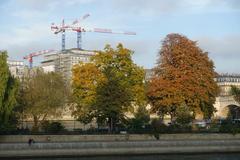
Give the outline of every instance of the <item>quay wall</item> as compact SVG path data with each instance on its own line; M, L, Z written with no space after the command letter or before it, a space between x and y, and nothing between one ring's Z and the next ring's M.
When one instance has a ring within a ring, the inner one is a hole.
M35 140L37 142L76 142L97 141L139 141L152 140L156 140L154 136L149 134L119 134L117 135L1 135L0 138L0 143L24 143L28 142L28 139L31 138ZM160 140L185 140L183 139L190 140L213 140L232 139L239 139L240 141L240 134L234 134L236 135L228 134L211 134L205 133L207 134L160 134L159 137Z
M152 135L129 135L124 135L47 135L41 135L4 136L0 136L0 158L27 157L61 157L70 156L68 157L77 156L77 157L86 156L117 155L161 154L180 154L211 153L215 153L240 152L240 134L233 135L229 134L161 134L159 140L156 140ZM30 145L27 142L28 138L33 138L36 142Z

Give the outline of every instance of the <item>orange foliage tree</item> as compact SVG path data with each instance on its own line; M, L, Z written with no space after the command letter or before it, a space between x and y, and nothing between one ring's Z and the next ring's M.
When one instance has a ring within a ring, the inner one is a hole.
M161 119L166 114L170 114L171 119L175 117L177 108L184 105L188 106L190 112L194 114L199 113L203 113L205 118L210 118L215 110L213 105L219 90L214 78L216 75L213 62L209 59L208 54L198 47L196 42L190 40L186 37L182 35L176 34L168 34L162 43L162 47L159 53L159 58L156 65L153 76L149 82L147 94L149 101L152 106L151 111L160 115Z

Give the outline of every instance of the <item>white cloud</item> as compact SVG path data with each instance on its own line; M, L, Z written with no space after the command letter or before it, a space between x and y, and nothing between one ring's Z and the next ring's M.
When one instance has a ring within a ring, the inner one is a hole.
M64 9L72 6L82 6L86 4L99 5L99 7L102 5L108 6L109 10L114 11L128 13L137 14L141 16L153 16L157 14L172 13L189 12L196 12L201 11L201 12L221 10L221 11L235 9L240 10L240 0L146 0L110 0L112 1L106 0L100 0L102 1L94 0L12 0L10 5L18 5L24 10L41 11L42 13L47 11L53 11L60 8Z
M216 38L216 37L198 37L199 45L211 54L222 57L230 57L235 56L240 58L240 44L239 46L240 39L240 35L224 35L226 36Z
M40 23L42 24L38 24L32 25L28 27L17 27L6 33L0 32L0 34L1 40L0 38L1 49L7 50L11 59L15 59L22 60L23 56L33 52L45 49L59 49L60 47L60 41L59 36L55 36L51 31L49 25L44 23Z
M21 18L24 20L28 20L48 18L49 16L53 16L57 14L57 12L63 12L63 13L70 8L74 6L77 6L87 4L92 2L95 0L11 0L5 4L1 6L10 16L15 16L13 17Z
M17 3L17 4L29 9L40 10L53 10L60 7L69 6L75 6L73 5L85 4L90 3L94 0L12 0Z
M18 11L12 12L11 15L12 16L25 21L37 19L40 19L48 16L48 12L43 12L36 10L20 10Z
M218 12L224 12L233 10L240 10L240 1L238 0L147 0L149 1L143 0L136 0L138 1L130 0L121 0L117 1L110 1L109 3L113 6L115 10L122 11L140 16L157 16L160 14L173 13L171 14L195 13Z
M33 41L40 41L44 39L50 35L51 34L49 24L34 24L36 25L31 25L27 27L19 27L11 28L13 29L9 32L5 33L2 32L0 33L1 37L5 37L0 39L2 45L6 47L10 45L24 45Z
M240 39L240 35L226 35L220 38L213 37L198 37L198 42L200 47L205 51L209 52L209 57L214 61L216 68L216 70L220 73L228 72L233 73L240 73L239 63L240 55L240 44L239 46Z

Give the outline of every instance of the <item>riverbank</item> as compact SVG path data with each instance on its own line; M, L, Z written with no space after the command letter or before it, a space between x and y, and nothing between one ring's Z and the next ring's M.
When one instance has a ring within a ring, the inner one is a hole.
M4 142L0 141L0 157L32 157L67 156L88 156L111 155L128 155L151 154L157 154L200 153L219 153L236 152L240 153L240 135L216 134L173 134L171 135L160 135L160 139L156 140L154 137L151 140L145 139L142 137L148 138L153 136L145 135L129 135L128 139L120 140L122 139L118 138L124 135L103 135L99 137L98 135L92 135L91 138L87 141L86 137L90 137L85 135L84 139L80 134L78 141L72 141L77 137L72 137L72 135L63 135L69 138L67 143L63 137L59 137L58 141L49 141L51 142L44 141L44 138L40 136L43 140L39 139L33 144L29 146L28 141L22 142ZM110 136L112 140L108 139L105 140L101 139L105 136ZM133 140L133 137L138 137L138 140ZM114 136L116 138L113 140Z

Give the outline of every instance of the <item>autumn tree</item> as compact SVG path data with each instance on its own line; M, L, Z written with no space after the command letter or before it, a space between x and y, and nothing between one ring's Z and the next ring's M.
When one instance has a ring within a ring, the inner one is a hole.
M44 72L38 69L31 74L25 77L23 83L21 95L22 95L21 101L24 106L24 114L26 114L28 118L32 118L34 122L33 131L38 131L39 127L39 122L43 122L43 121L47 120L47 118L56 116L60 116L67 101L66 102L68 95L68 88L63 78L60 74L52 72L48 73L44 73Z
M14 111L16 107L17 101L16 102L16 97L18 90L18 81L12 76L11 76L7 63L7 52L5 51L1 51L0 54L0 132L6 129L12 125L11 122L11 120L15 115Z
M240 89L236 86L231 86L230 94L233 95L235 101L240 104Z
M113 131L115 128L117 123L122 122L124 119L126 112L131 111L134 106L141 105L145 102L144 87L144 70L140 67L133 63L131 57L133 53L130 49L124 48L122 44L119 44L115 50L109 44L105 47L104 51L100 51L92 58L91 63L84 64L80 64L74 67L73 72L73 95L76 105L74 115L78 117L78 118L87 122L93 118L95 118L98 123L107 123L109 127L109 131Z
M104 81L105 81L105 77L104 76L96 66L96 65L92 63L88 63L84 64L85 63L80 63L73 68L72 73L73 71L72 86L72 99L74 103L75 101L76 107L74 104L72 107L73 112L72 113L79 121L85 124L89 124L96 115L96 109L94 105L96 102L96 89L98 85Z
M182 35L176 34L169 34L163 41L156 67L154 69L154 75L150 81L147 94L152 107L151 111L154 113L158 113L162 117L166 114L170 114L172 121L175 116L177 107L184 106L189 106L189 112L194 114L198 113L202 113L205 118L210 118L215 110L213 105L219 90L214 78L216 74L214 70L214 66L213 61L209 59L208 54L198 47L197 42L191 41L186 37Z

